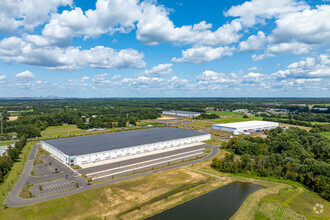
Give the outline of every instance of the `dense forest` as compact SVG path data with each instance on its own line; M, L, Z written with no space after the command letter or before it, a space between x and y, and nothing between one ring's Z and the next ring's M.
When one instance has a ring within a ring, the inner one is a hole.
M268 134L266 138L247 136L235 137L223 146L230 152L223 159L215 158L213 160L211 166L223 172L236 173L243 173L266 177L273 177L287 179L300 182L326 199L330 201L330 140L317 133L310 132L294 127L285 130L279 127L265 132Z

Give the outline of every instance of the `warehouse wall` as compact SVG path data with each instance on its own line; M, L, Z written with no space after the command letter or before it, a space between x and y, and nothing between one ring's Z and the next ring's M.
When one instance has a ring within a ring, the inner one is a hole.
M68 164L68 156L64 154L64 153L60 151L56 148L42 141L41 142L41 147L47 151L51 154L53 155L64 162L64 163Z
M212 129L217 130L228 132L232 132L231 133L235 132L236 129L227 127L217 126L213 125L212 128Z
M182 113L167 111L163 111L162 114L169 115L184 117L196 117L200 115L200 113L196 114Z

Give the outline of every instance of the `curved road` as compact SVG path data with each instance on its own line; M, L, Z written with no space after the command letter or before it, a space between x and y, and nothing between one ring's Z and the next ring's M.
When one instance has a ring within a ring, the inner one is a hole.
M35 156L38 147L36 144L32 149L25 166L22 174L20 178L12 189L4 202L9 207L19 207L41 202L70 195L99 187L108 185L108 184L130 179L138 177L171 169L183 166L202 161L207 160L215 156L216 156L218 147L209 145L211 149L211 153L205 157L200 159L184 163L162 168L157 170L140 173L115 179L108 180L100 183L95 184L69 191L57 194L55 194L43 197L29 199L25 199L18 197L23 187L26 186L28 178L30 174L33 164Z

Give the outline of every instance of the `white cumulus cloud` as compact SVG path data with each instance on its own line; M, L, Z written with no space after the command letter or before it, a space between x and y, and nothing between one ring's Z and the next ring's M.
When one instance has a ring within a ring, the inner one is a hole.
M247 1L240 5L233 6L227 11L225 13L226 16L239 17L242 23L249 27L253 26L257 23L264 23L265 19L269 19L281 16L285 14L293 13L299 11L309 8L309 7L304 1L288 0L253 0L251 1Z
M173 73L172 64L168 63L166 64L160 64L156 66L152 67L153 68L149 70L145 70L144 72L136 74L139 76L158 76L169 75Z
M224 46L226 47L219 47L215 48L209 47L201 47L191 48L184 51L182 51L182 58L178 58L174 57L171 62L185 62L196 63L194 64L209 62L215 60L220 59L227 56L232 56L235 49L234 47L230 47Z
M264 54L256 55L252 55L253 60L261 60L268 57L271 57L282 54L294 54L299 55L308 54L311 49L312 51L313 46L311 45L299 42L294 41L292 42L288 42L276 44L268 44L266 50Z
M238 50L240 52L249 52L256 51L260 49L265 45L266 41L266 37L264 33L265 32L260 31L259 30L257 35L253 35L249 37L246 41L242 41L239 45Z
M330 56L327 54L322 54L315 58L313 57L308 57L298 62L291 63L286 69L282 70L279 70L271 75L277 79L296 78L306 79L313 78L326 78L330 77Z
M58 7L72 4L72 0L10 0L1 0L0 15L0 32L8 34L13 34L20 26L30 31L31 31L36 27L46 22L49 18L50 13L56 12Z
M330 24L329 20L330 14L330 5L321 5L313 9L307 9L293 13L287 14L283 16L276 20L276 27L269 38L270 42L276 43L280 42L289 41L292 39L308 44L321 44L330 42Z
M115 69L126 68L144 68L146 64L143 60L145 55L133 49L124 49L118 51L112 48L101 46L97 46L90 49L85 49L83 50L78 47L69 47L65 48L51 47L35 47L33 44L26 42L20 38L14 37L6 38L0 41L0 58L7 62L15 62L24 64L44 66L49 69L72 70L79 69L86 66L98 68L111 68Z
M35 78L34 74L28 70L27 71L21 72L16 74L16 78L21 79L31 79Z

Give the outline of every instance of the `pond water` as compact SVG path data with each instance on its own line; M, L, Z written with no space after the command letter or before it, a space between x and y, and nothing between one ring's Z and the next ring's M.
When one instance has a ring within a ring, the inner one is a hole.
M263 188L262 186L250 183L234 182L210 192L191 200L148 218L150 220L160 220L185 219L189 220L200 219L210 220L211 219L222 220L229 219L239 208L247 197L252 193L258 190Z

